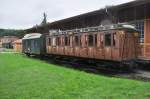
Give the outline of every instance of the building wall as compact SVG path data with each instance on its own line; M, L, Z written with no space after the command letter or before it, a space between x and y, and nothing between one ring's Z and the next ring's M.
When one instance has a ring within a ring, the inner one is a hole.
M5 37L1 38L1 42L4 43L9 43L14 41L18 39L18 37L12 36L3 36Z
M2 47L7 48L12 48L13 46L12 47L12 42L18 39L18 37L14 36L5 36L1 38Z
M144 27L145 25L144 30L144 57L150 58L150 19L145 19Z

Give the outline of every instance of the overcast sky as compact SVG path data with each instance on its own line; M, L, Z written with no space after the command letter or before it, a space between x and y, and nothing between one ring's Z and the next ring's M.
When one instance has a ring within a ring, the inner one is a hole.
M73 16L88 12L92 11L97 10L106 6L107 5L115 5L131 1L134 1L132 0L0 0L0 28L8 28L23 29L32 27L33 25L40 24L42 20L43 16L43 12L46 12L48 22L52 22L58 20Z

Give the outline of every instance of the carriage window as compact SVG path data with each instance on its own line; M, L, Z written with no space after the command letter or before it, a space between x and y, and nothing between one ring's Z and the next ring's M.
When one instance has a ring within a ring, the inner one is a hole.
M113 46L117 45L116 44L116 34L114 32L113 37Z
M82 46L81 41L82 43L81 38L81 34L79 37L79 46Z
M104 36L102 35L100 35L100 48L103 48L104 44Z
M97 46L97 34L95 34L95 46Z
M65 46L70 46L70 41L69 37L65 37Z
M79 46L79 36L75 36L75 46Z
M31 40L31 45L34 49L34 40Z
M68 46L70 46L70 37L68 37Z
M65 46L67 46L68 41L68 37L65 37Z
M51 46L51 38L47 39L49 40L48 45Z
M57 37L56 41L56 45L59 46L60 46L60 37Z
M38 46L38 42L35 42L35 48L39 47Z
M55 36L52 40L52 46L56 46L56 39Z
M111 34L105 34L105 46L111 46Z
M88 35L88 46L93 46L93 40L94 42L93 38L93 35Z

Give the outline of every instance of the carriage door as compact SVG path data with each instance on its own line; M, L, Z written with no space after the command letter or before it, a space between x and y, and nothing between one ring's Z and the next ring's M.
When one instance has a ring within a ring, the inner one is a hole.
M94 58L94 35L93 34L89 34L87 40L88 38L88 57L90 58Z
M73 37L75 36L71 35L70 36L70 46L69 55L74 56L74 49L73 42L74 44Z
M104 38L105 43L104 41L105 48L104 46L105 54L105 59L106 59L110 60L112 56L112 52L111 41L111 33L105 33Z
M82 44L81 48L82 47L80 51L80 57L88 57L88 46L87 48L88 42L88 34L87 33L83 33L81 37L81 46Z
M65 44L65 36L63 34L61 37L61 54L64 55L65 55L65 46L64 48Z

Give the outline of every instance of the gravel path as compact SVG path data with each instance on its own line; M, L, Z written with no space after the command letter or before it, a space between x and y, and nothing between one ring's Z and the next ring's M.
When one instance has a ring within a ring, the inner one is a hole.
M7 52L5 48L0 48L0 53L17 53L19 52L8 51Z
M0 48L0 52L3 52L5 49L4 48Z

